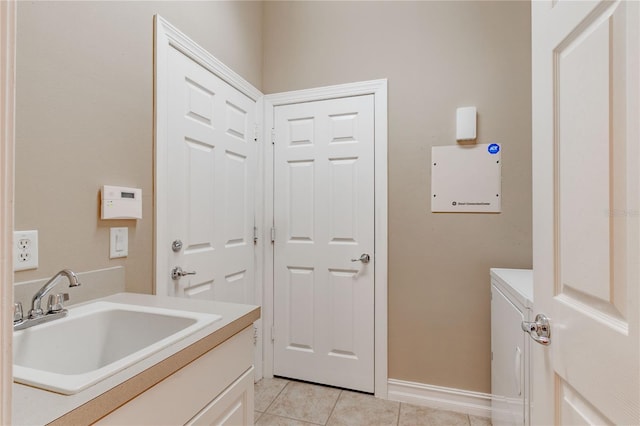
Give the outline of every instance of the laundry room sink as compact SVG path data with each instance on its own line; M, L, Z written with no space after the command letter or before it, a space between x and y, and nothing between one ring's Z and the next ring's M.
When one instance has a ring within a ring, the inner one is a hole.
M13 347L14 381L63 394L74 394L112 375L178 341L212 323L221 319L220 315L102 301L98 301L69 308L69 314L64 318L22 330L14 332Z

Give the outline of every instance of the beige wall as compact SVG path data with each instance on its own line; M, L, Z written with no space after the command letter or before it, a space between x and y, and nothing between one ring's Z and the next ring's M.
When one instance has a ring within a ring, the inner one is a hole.
M530 14L528 2L266 2L264 8L264 57L263 92L269 93L379 78L389 78L389 378L484 392L490 392L490 267L531 268L531 264ZM503 212L499 214L431 214L430 209L430 158L432 146L455 144L455 107L473 105L478 108L478 143L495 142L503 143Z
M24 281L47 277L66 266L80 272L115 266L126 266L126 285L129 292L152 292L153 188L153 15L158 13L260 89L262 70L262 2L28 2L18 3L16 191L16 230L35 229L39 231L39 269L16 273L15 281ZM99 188L105 184L139 187L143 189L143 220L103 221L99 219ZM126 225L129 229L129 257L117 260L109 260L109 227Z
M125 265L128 291L150 292L152 271L152 159L152 15L158 12L265 93L379 78L389 78L389 375L393 378L485 392L490 391L489 267L531 267L530 69L529 6L527 2L210 2L20 2L18 6L18 72L16 174L16 229L40 230L40 269L16 274L17 282L50 276L63 266L83 271ZM503 211L500 215L430 213L430 146L455 144L455 107L477 105L479 142L497 141L503 144ZM144 188L144 219L137 221L99 221L98 190L103 183ZM110 226L129 226L130 256L122 261L108 259L108 235Z

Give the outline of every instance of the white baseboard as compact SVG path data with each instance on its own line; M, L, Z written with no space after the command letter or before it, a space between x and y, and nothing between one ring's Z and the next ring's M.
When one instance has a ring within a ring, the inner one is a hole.
M437 386L393 379L388 379L388 399L391 400L439 409L449 410L466 414L490 418L491 416L491 403L492 399L491 394Z

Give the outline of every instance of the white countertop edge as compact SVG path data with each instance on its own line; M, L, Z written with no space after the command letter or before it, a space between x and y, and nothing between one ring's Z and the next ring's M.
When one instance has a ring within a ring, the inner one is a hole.
M199 330L194 333L104 380L74 395L63 395L20 384L14 382L12 394L13 425L41 425L49 423L133 377L196 342L204 338L254 310L258 306L220 302L131 293L120 293L87 302L89 303L101 300L121 303L181 310L193 312L221 314L221 319Z

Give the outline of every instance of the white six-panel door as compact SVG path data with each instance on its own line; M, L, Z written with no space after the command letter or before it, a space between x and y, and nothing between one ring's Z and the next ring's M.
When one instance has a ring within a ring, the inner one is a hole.
M274 108L275 137L274 156L274 216L275 228L274 263L274 374L283 376L370 392L374 390L374 101L372 95L334 99L278 106ZM357 260L364 254L370 257L369 263Z
M551 328L550 345L544 346L532 342L533 371L532 423L544 425L603 424L640 425L640 160L640 4L635 1L533 1L532 5L533 93L534 270L535 310L550 317Z
M160 246L169 267L157 280L166 280L169 295L243 303L254 303L254 194L256 165L255 118L255 102L185 55L173 48L169 48L167 80L167 117L168 155L167 228L164 240ZM196 272L173 280L170 276L170 269L180 266L184 272ZM182 247L174 251L172 243L180 240Z

